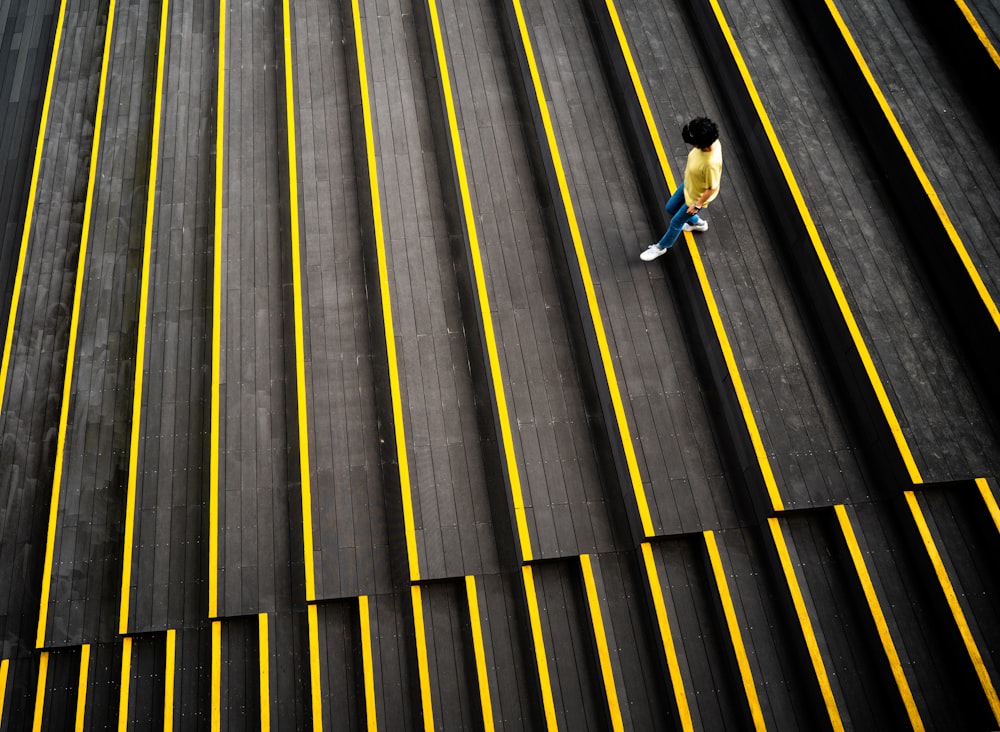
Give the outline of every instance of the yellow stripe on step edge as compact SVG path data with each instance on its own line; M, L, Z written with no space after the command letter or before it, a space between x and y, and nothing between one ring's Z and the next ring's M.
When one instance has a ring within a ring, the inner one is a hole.
M997 692L950 578L918 501L913 491L904 491L904 496L933 567L935 574L960 634L997 724L1000 725L1000 699Z
M212 319L210 418L209 521L208 614L210 618L218 617L219 525L219 457L220 425L221 337L223 220L224 164L226 35L227 23L227 0L220 0L218 68L217 73L217 111L215 185L215 215L214 225Z
M651 537L654 533L647 497L638 464L601 314L589 267L550 116L520 0L512 0L518 26L525 51L527 63L536 96L559 189L564 206L574 248L580 269L582 281L605 376L608 383L615 421L619 429L629 477L641 524L644 537Z
M428 732L433 732L434 728L433 713L433 707L426 640L423 613L423 606L421 589L419 585L411 585L411 593L419 686L424 730Z
M492 317L492 309L486 287L484 271L465 165L447 62L437 9L436 0L428 0L428 5L450 138L453 152L455 169L466 227L479 308L483 325L483 340L485 344L490 375L497 404L497 418L500 430L500 439L509 478L515 528L523 562L532 561L533 553L511 427L511 418L509 413Z
M291 37L292 33L289 0L282 0L282 11L284 34L284 53L287 131L287 151L289 179L289 200L292 265L293 312L295 355L296 403L298 423L299 463L303 525L303 543L306 602L315 600L315 572L314 568L312 506L307 400L302 294L302 268L300 238L296 129L294 97L294 82Z
M648 542L642 542L640 548L655 612L658 627L678 714L683 732L693 732L694 728L683 680L666 609L663 592L651 547Z
M9 363L23 283L23 279L32 227L41 164L43 157L44 145L49 113L64 25L66 0L61 0L59 8L48 74L41 112L38 137L36 142L34 159L20 246L5 337L0 365L0 413L2 413L9 370Z
M851 310L828 255L772 125L724 15L717 0L710 0L718 25L726 40L765 133L797 207L825 276L838 305L881 409L912 483L919 484L923 482L885 388L877 371L867 346L862 337L856 320Z
M917 732L922 731L924 727L921 717L904 671L877 594L846 509L843 505L835 505L835 512L872 616L876 626L877 632L912 727Z
M176 630L170 629L166 633L164 675L165 682L164 705L164 732L172 732L173 727L176 669Z
M821 693L833 729L839 732L845 729L813 628L812 624L784 536L778 519L771 517L768 522L793 603Z
M558 729L558 725L548 666L545 644L532 569L531 565L522 565L522 575L536 666L546 723L546 727L550 732Z
M44 651L40 653L38 674L34 704L33 727L33 732L40 732L43 728L42 723L45 704L45 698L49 653Z
M358 0L352 0L356 50L358 63L367 160L381 298L382 315L386 346L397 462L398 465L409 573L411 583L420 579L419 558L417 548L400 384L386 256L371 109L368 86L363 34Z
M846 43L896 137L932 206L937 214L968 276L991 317L995 328L1000 330L1000 312L953 224L944 205L937 194L885 97L882 92L833 0L826 0L827 6Z
M316 604L309 604L307 613L309 644L311 705L313 732L321 732L323 724L322 684L319 633L319 627L318 610Z
M258 622L259 644L258 648L259 664L260 726L262 732L267 732L270 728L271 717L270 712L271 699L270 694L270 660L269 637L269 622L267 613L258 613Z
M375 693L374 670L369 599L366 595L358 597L359 605L359 612L362 658L363 683L367 725L368 732L374 732L378 731L377 716L377 710Z
M127 636L122 639L122 658L119 691L118 732L127 732L129 724L130 693L132 651L132 639Z
M765 730L766 726L756 687L735 609L715 537L713 531L704 531L704 537L711 567L720 599L728 630L733 647L755 730Z
M89 644L84 644L81 648L80 667L78 679L78 688L76 712L75 727L76 732L83 732L86 727L85 723L89 678L89 668L91 651Z
M169 12L169 0L163 0L159 32L157 68L154 97L153 125L144 230L142 263L140 277L140 293L133 400L127 484L121 591L119 617L119 634L126 634L128 629L136 503L136 496L138 477L139 447L145 368L149 289L159 153L161 124L162 97Z
M726 331L695 240L689 232L685 237L699 284L740 408L773 510L782 511L784 506L762 438ZM668 190L674 190L675 182L668 165L667 158L644 88L638 73L630 47L613 0L606 0L606 4L643 116L652 143Z
M476 581L474 576L468 575L465 579L467 599L469 610L470 629L472 637L479 693L484 729L490 732L495 728L490 688L486 660Z
M612 665L605 626L599 599L590 555L582 554L580 559L585 591L597 650L601 675L605 690L612 729L618 732L624 730L624 725Z
M59 422L56 440L56 451L46 543L36 644L37 648L44 647L48 614L48 608L61 488L65 457L65 443L68 426L76 348L91 222L98 167L100 162L100 146L103 121L108 71L111 56L116 0L110 0L105 34L103 55L99 83L87 188L86 193L67 352Z
M1000 508L986 478L977 478L976 484L984 503L996 529L1000 533Z

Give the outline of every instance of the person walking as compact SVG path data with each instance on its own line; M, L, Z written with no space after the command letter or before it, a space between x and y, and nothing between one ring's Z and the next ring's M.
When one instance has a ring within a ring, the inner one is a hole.
M705 117L697 117L682 128L683 141L693 146L687 158L683 181L667 202L665 208L671 218L667 230L659 241L649 246L640 256L642 261L652 261L669 251L683 231L706 231L709 223L699 215L701 210L717 197L720 188L722 168L722 153L717 124Z

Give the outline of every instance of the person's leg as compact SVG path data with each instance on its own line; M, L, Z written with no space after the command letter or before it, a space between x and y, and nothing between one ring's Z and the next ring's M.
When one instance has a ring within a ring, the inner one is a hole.
M688 214L683 192L684 188L682 183L672 195L665 206L666 211L671 217L668 227L662 238L656 243L650 246L641 255L642 261L651 261L666 252L673 245L683 229L684 225L693 220L698 221L697 214Z

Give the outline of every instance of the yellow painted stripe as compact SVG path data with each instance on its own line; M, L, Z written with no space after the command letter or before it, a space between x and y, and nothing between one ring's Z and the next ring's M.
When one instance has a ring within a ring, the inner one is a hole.
M43 718L46 687L46 682L49 654L43 651L40 655L38 676L36 690L33 721L33 732L41 732Z
M361 638L363 682L367 725L367 729L371 732L376 732L378 728L374 674L374 670L369 600L368 596L359 596L359 613Z
M1000 508L987 480L983 478L978 478L976 482L978 489L989 514L996 528L1000 533Z
M913 491L904 491L904 495L946 600L997 724L1000 724L1000 699L956 593L918 501Z
M139 442L142 410L145 369L149 287L159 156L162 100L169 12L169 0L162 0L159 34L157 72L155 86L150 168L147 189L146 213L143 246L143 256L140 278L140 296L136 355L135 384L133 398L126 502L124 548L119 620L119 634L125 634L128 630L135 518L136 490L138 478Z
M542 699L547 730L558 730L558 724L551 685L546 651L532 569L531 565L523 565L522 569L523 583L528 611L537 672Z
M81 652L80 667L78 679L78 691L75 724L75 728L76 732L82 732L86 727L85 723L86 715L86 706L88 693L89 675L89 668L91 651L89 644L84 644L81 648Z
M768 522L803 635L833 730L843 730L844 726L813 628L812 624L779 521L772 516Z
M419 684L424 729L428 732L432 732L434 728L432 695L423 614L423 605L420 585L411 585L411 591Z
M64 24L66 0L61 0L55 30L52 53L43 101L31 179L29 187L25 218L12 293L12 297L0 366L0 413L3 410L13 338L19 306L29 243L32 227L39 175L43 153L52 92L54 86Z
M210 413L209 524L208 614L211 619L218 615L219 511L219 474L221 339L223 216L224 171L225 91L227 0L220 0L217 97L216 162L215 170L213 272Z
M921 164L853 38L833 0L826 0L827 6L868 85L883 112L933 208L937 214L974 287L991 317L996 329L1000 330L1000 310L987 288L976 266L972 261L964 244L954 227L945 207L927 176Z
M72 390L76 343L80 317L80 309L85 278L87 253L90 233L94 193L100 157L100 140L102 131L107 77L111 54L116 0L110 0L109 5L99 85L88 181L71 318L59 423L56 444L56 452L46 545L36 646L40 648L44 645L47 620L53 558L57 527L58 511L65 455L65 444Z
M559 189L568 221L571 237L581 273L581 277L600 355L602 364L609 387L614 416L620 434L633 494L637 507L644 536L651 537L654 532L644 485L635 452L627 417L625 411L598 302L564 170L545 95L520 0L512 0L513 5L539 110Z
M321 732L323 724L322 681L321 676L318 610L316 604L309 604L307 614L309 642L311 703L313 727L314 732Z
M915 485L923 482L884 386L876 369L867 345L864 341L822 241L775 132L724 15L717 0L709 0L721 31L725 37L764 130L790 190L829 285L842 314L886 421L911 480Z
M210 692L211 704L211 716L210 729L215 732L221 729L221 704L222 646L221 621L212 621L211 680L211 688Z
M600 670L605 691L612 729L618 732L625 729L614 676L603 616L601 610L590 554L582 554L580 558L581 567L589 611L598 655Z
M377 264L381 293L382 316L386 343L391 400L404 523L404 527L410 580L414 582L420 579L419 555L417 550L406 440L394 329L379 188L377 165L365 56L363 30L361 24L359 1L352 0L355 40L360 80L362 108L366 141L366 149L377 257Z
M3 724L5 705L9 667L9 659L0 660L0 725Z
M509 413L497 345L477 232L458 125L445 49L438 14L436 0L427 0L445 106L445 110L453 153L455 169L466 227L480 312L483 324L483 335L490 374L497 403L497 416L500 429L500 440L507 468L516 530L522 561L527 562L533 559L532 543L528 528L521 481L510 424L511 418Z
M733 647L755 730L765 730L766 726L756 687L735 609L729 588L725 571L713 531L705 531L704 536L710 562Z
M476 581L474 576L470 575L465 578L466 591L469 610L469 616L475 662L484 728L487 732L491 732L495 727L483 636Z
M656 619L666 661L679 718L683 732L693 732L694 728L679 662L677 655L664 599L664 595L650 544L644 541L640 546L650 592L654 607Z
M297 174L297 154L291 28L289 0L283 0L282 6L284 30L284 53L289 181L290 232L292 257L293 314L295 355L296 403L298 421L299 461L301 489L306 602L315 600L315 582L310 461L307 404L307 386L305 372L305 355L303 322L301 256L299 218L299 198Z
M784 506L764 444L743 382L728 335L723 324L721 315L694 237L689 233L685 233L685 238L699 284L726 366L745 423L773 510L782 511ZM674 190L676 183L667 163L667 156L629 45L613 0L606 0L606 4L633 86L649 134L668 190Z
M127 732L129 724L130 694L132 650L132 638L127 636L122 639L123 644L122 653L122 660L119 691L118 732Z
M913 729L919 732L925 728L903 668L878 597L848 514L844 505L835 505L835 512L872 616L884 651Z
M259 663L260 720L262 732L270 731L270 708L271 704L270 681L270 659L268 615L264 613L258 613L258 622L259 646L258 648Z
M1000 54L987 36L977 19L963 0L954 0L977 37L987 51L996 66L1000 69Z
M170 628L166 635L166 656L164 673L165 677L164 700L164 732L172 732L173 728L175 689L176 665L176 630Z

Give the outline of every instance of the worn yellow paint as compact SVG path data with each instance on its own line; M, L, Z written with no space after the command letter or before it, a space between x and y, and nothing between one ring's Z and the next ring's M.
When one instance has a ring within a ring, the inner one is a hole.
M925 728L899 657L883 611L846 508L842 505L836 505L835 512L850 555L877 630L878 635L912 727L917 732L921 731Z
M799 213L806 228L809 238L844 320L887 424L894 439L897 449L913 483L918 484L923 482L884 385L876 369L868 347L863 338L820 236L786 157L720 6L718 0L709 0L721 31L724 35L770 145L783 174Z
M489 679L487 668L476 581L474 576L468 575L465 579L466 590L469 612L469 616L479 693L484 729L488 732L492 732L495 728Z
M169 12L169 0L162 0L159 31L158 54L154 99L153 123L144 230L142 263L140 275L140 300L139 305L134 392L133 397L126 499L121 591L119 617L119 634L125 634L128 630L135 519L140 437L145 369L149 287L160 142L162 100Z
M65 456L65 443L68 426L77 338L91 224L94 194L100 157L100 146L103 122L108 70L111 56L116 0L110 0L107 18L102 63L99 81L97 103L81 237L67 350L67 357L56 443L56 451L46 543L36 647L44 647L52 571L52 566L58 519L58 512Z
M666 661L679 718L683 732L694 732L694 726L689 707L683 679L666 608L663 591L650 544L646 541L640 545L640 549L652 600L656 619Z
M1000 726L1000 698L983 658L936 544L914 491L905 491L904 496L934 570L936 576L982 688L995 720Z
M731 594L714 533L706 530L704 536L709 559L736 659L755 730L765 730L766 726L756 687Z
M625 411L608 341L589 266L552 123L520 0L511 0L526 56L527 64L545 133L545 140L551 155L553 167L564 208L574 249L579 266L588 309L593 325L601 362L609 388L609 394L615 420L619 432L632 491L644 536L649 537L654 534L647 496L636 456L630 429Z
M603 683L612 729L618 732L625 730L612 665L603 615L601 611L590 554L584 554L579 557L588 607L598 655L599 666Z
M509 412L488 293L480 249L475 214L473 210L447 61L437 8L436 0L427 1L445 108L445 113L468 240L478 303L483 325L483 339L486 349L486 357L496 401L497 417L500 430L500 441L507 471L514 517L514 526L523 562L533 560L533 550L527 521L520 475L516 457Z
M31 178L29 186L25 218L12 293L12 297L0 366L0 413L3 409L11 352L23 283L23 279L32 227L40 169L43 156L45 137L64 25L66 0L61 0L55 30L52 52L42 107Z

